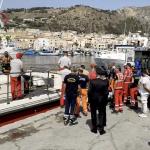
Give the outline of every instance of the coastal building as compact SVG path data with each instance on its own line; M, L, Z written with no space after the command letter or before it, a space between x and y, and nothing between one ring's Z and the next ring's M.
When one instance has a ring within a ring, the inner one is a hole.
M126 45L131 45L138 46L147 47L148 43L148 38L147 37L143 37L139 34L141 33L129 33L129 35L123 40L123 44Z
M45 38L37 38L34 42L33 47L35 50L48 49L49 49L50 45L49 43L49 39Z

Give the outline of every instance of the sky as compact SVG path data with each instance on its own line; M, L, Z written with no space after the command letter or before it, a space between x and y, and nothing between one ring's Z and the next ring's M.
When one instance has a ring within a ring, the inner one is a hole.
M2 6L2 10L9 8L23 8L40 7L67 7L75 5L80 5L78 4L86 5L97 8L102 9L108 9L112 10L121 8L131 6L141 7L144 6L150 6L150 0L4 0ZM0 0L1 1L3 0Z

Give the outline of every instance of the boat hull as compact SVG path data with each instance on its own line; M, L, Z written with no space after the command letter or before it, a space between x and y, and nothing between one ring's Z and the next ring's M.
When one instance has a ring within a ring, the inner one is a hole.
M45 53L39 52L39 55L42 56L58 56L60 54L58 53Z
M125 64L125 60L113 59L105 59L99 58L95 58L95 63L99 66L105 66L107 69L109 65L115 63L115 65L118 65L123 66Z

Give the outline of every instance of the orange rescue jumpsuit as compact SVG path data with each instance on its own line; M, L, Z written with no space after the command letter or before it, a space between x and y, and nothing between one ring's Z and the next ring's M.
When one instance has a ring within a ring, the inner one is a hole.
M124 73L124 103L126 103L128 98L128 96L130 96L129 88L129 84L132 83L132 76L133 74L132 69L126 69Z
M115 104L115 110L118 111L122 111L123 110L122 106L123 106L122 100L123 96L123 83L124 85L123 78L124 80L123 75L120 71L119 73L116 74L117 78L117 80L115 80L114 92Z

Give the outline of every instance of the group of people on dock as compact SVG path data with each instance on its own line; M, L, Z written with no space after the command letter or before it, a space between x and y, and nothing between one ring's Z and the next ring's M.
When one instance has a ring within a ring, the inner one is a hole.
M114 63L109 65L107 68L103 66L98 66L94 63L90 65L91 70L87 71L85 65L75 66L71 65L71 61L66 52L63 57L59 59L58 63L60 67L59 72L62 77L62 83L60 103L61 106L65 106L64 119L64 124L73 125L77 123L77 118L80 117L81 105L82 107L82 112L84 116L87 116L89 111L91 114L91 119L92 125L91 132L96 133L98 130L101 135L105 133L104 127L106 126L106 107L108 103L112 109L112 113L123 113L123 105L129 105L131 109L138 109L138 98L140 97L141 102L142 110L139 116L143 118L147 117L147 112L149 104L150 86L150 70L144 68L140 73L129 63L123 65L125 66L119 66ZM10 77L12 100L21 99L23 96L21 88L21 75L23 71L23 63L21 59L23 55L22 53L17 53L14 59L6 52L0 59L2 68L2 72L6 75L10 75Z
M23 95L21 87L21 74L23 71L23 61L22 63L21 59L23 55L22 53L17 53L15 58L13 59L9 54L7 51L5 51L3 56L0 57L1 68L2 66L1 70L3 74L8 75L10 74L10 80L11 90L12 100L20 99L24 96Z
M89 71L86 70L84 64L79 67L71 66L70 59L67 64L67 57L64 67L61 63L60 72L62 76L62 80L63 80L61 93L60 105L65 105L64 120L65 125L69 124L72 125L77 123L77 118L80 117L80 106L81 108L80 102L82 102L82 107L83 115L87 116L90 110L92 125L91 132L96 133L98 130L101 135L105 133L104 127L106 126L106 107L108 102L113 110L112 113L118 113L123 112L123 105L128 105L132 109L138 109L138 96L140 96L142 107L142 111L138 116L143 118L147 116L147 105L150 93L150 75L148 69L143 70L140 76L136 77L135 69L129 62L123 66L118 66L112 63L107 69L103 66L96 66L96 64L91 64L91 70ZM98 118L97 115L97 110L98 112ZM65 101L65 104L62 102Z

